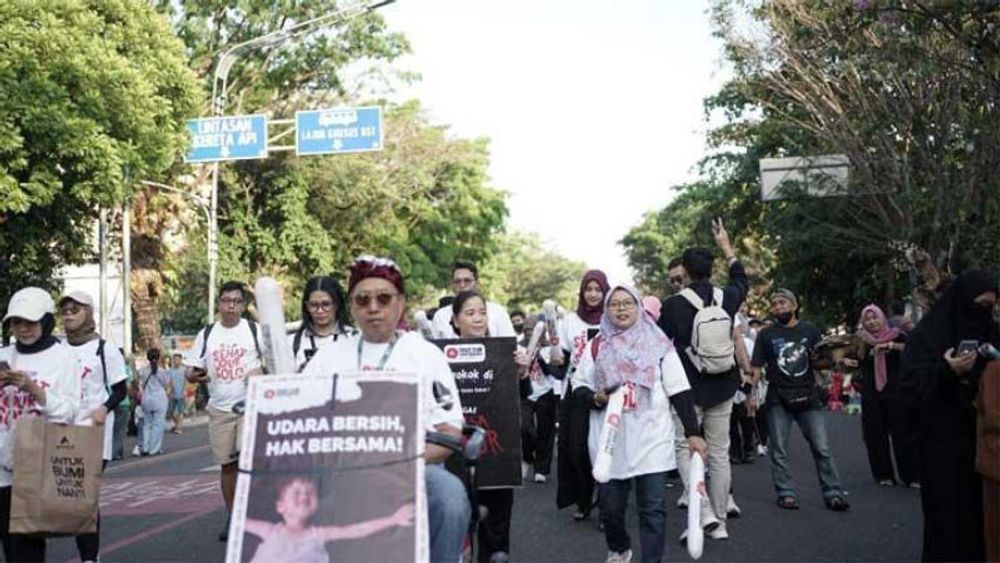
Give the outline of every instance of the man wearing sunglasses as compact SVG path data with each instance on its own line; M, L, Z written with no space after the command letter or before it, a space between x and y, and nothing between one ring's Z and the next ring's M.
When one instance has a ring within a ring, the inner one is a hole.
M675 257L668 265L668 281L674 293L680 292L692 282L683 265L683 259L680 257Z
M243 430L243 415L241 407L246 403L246 380L249 376L263 373L262 341L258 336L259 330L256 322L243 318L249 296L243 282L231 281L222 285L218 301L219 321L205 327L198 334L185 362L189 367L185 378L191 383L208 383L209 400L206 410L209 416L209 439L214 457L221 467L220 483L227 511L231 512L237 477L237 467ZM219 535L219 541L228 541L228 522Z
M505 307L491 301L487 301L488 333L490 337L518 337ZM458 261L453 265L451 283L453 295L457 295L464 291L480 290L478 283L478 268L473 262ZM451 307L442 306L435 314L432 321L435 338L444 339L458 338L451 321L453 313Z
M454 377L442 351L415 332L397 332L396 327L406 308L405 283L401 272L392 260L370 256L361 256L351 266L348 289L350 308L360 333L346 338L340 338L330 346L321 348L303 370L303 374L324 374L363 371L390 371L419 374L427 391L423 408L427 432L445 433L460 438L464 418ZM462 482L444 468L444 463L451 454L451 450L432 444L425 444L424 451L431 561L458 562L470 514L468 499Z

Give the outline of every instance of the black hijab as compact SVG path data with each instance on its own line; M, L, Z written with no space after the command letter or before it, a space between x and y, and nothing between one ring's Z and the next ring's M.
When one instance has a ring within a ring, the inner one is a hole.
M51 313L46 313L40 320L42 328L42 335L38 340L29 345L24 345L15 339L15 346L18 353L23 354L35 354L43 351L53 346L58 343L58 339L52 335L55 327L55 316Z
M973 340L997 344L997 325L992 316L991 308L975 304L974 299L989 291L998 292L998 277L995 269L976 269L963 272L923 318L914 331L914 336L922 339L939 356L944 354L947 349L956 348L962 340Z

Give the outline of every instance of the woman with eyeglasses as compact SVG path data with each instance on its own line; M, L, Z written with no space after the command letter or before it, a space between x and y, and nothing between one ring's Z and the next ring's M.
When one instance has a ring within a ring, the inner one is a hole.
M55 305L51 296L40 287L28 287L20 290L12 296L2 323L14 335L14 346L0 348L0 539L6 561L45 561L46 541L43 536L9 533L14 457L14 432L20 419L28 417L42 417L49 422L71 424L79 407L81 388L72 351L52 335L55 324Z
M588 343L576 370L574 396L579 404L590 405L590 425L588 439L589 453L593 462L598 452L605 411L611 395L620 388L624 397L621 419L610 469L610 481L598 485L600 513L608 548L607 563L626 563L632 560L631 542L625 523L629 494L634 484L639 518L641 562L661 562L666 541L667 472L677 467L674 449L674 432L670 406L676 410L681 421L690 451L706 456L707 446L701 436L688 381L679 357L670 340L643 309L640 294L633 288L621 285L609 292L598 335Z
M478 544L479 562L484 563L500 563L508 560L510 549L510 528L514 496L512 487L499 489L479 489L479 500L487 509L487 516L478 528ZM459 339L484 338L489 336L489 325L487 301L477 290L459 292L452 304L452 326ZM528 358L523 348L518 347L515 353L522 399L530 395L531 385L527 377Z
M316 276L307 281L302 298L302 318L300 328L289 337L297 365L300 372L319 349L333 344L339 338L356 332L348 323L346 303L343 288L337 280L330 276Z
M577 404L573 398L574 374L584 353L587 342L597 334L607 292L610 288L605 274L599 270L590 270L585 273L581 282L576 311L566 314L559 326L559 335L550 342L553 348L564 353L552 355L550 365L557 366L566 365L566 387L564 397L559 409L558 462L558 482L557 507L561 509L576 504L573 520L582 521L588 517L594 505L593 497L594 487L591 464L587 448L587 438L589 430L589 406Z

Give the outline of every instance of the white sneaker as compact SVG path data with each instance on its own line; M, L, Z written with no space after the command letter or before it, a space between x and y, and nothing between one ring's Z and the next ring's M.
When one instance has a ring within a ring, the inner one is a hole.
M534 476L534 482L537 483L545 483L546 481L546 477L545 475L540 473L536 473Z
M706 533L714 530L721 524L720 520L716 517L710 506L707 503L702 506L701 513L701 524Z
M732 494L730 494L728 499L727 506L727 518L738 518L741 516L741 512L740 508L736 504L734 498Z
M139 457L142 453L140 448L137 444L133 449L131 455L135 457Z
M677 507L681 509L686 509L688 506L688 495L684 495L680 496L677 501Z
M523 461L521 465L522 469L522 478L525 479L527 478L531 471L531 465L528 463L524 462Z
M720 540L724 540L729 538L725 522L719 522L717 526L712 530L707 532L708 537L713 539Z
M767 446L762 445L758 445L757 447L757 451L758 455L762 457L767 455L768 451L768 450Z
M606 563L630 563L632 559L632 552L630 549L620 553L609 551L607 556Z

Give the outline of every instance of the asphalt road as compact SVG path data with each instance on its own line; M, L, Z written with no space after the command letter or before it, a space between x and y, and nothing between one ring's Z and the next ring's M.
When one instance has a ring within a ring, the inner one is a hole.
M706 540L703 561L912 561L920 557L922 521L918 491L899 487L880 487L872 480L862 442L859 417L828 412L828 428L844 486L849 491L852 508L844 514L825 510L812 461L802 436L793 428L790 453L802 508L796 512L776 508L767 459L758 457L755 464L733 466L734 486L742 517L729 523L730 540ZM208 450L206 428L189 428L183 436L168 435L165 443L166 455L150 458L131 458L109 465L102 491L102 562L223 561L226 547L216 539L226 520L217 483L219 475ZM515 494L511 561L532 562L571 561L577 562L604 561L606 549L602 533L597 530L596 512L589 522L573 522L570 509L555 511L555 480L542 484L528 483ZM681 488L674 486L669 496L667 560L689 561L686 550L676 541L686 521L686 513L673 507ZM72 538L49 540L49 562L79 561ZM629 516L634 531L636 518ZM638 535L632 534L635 548Z

